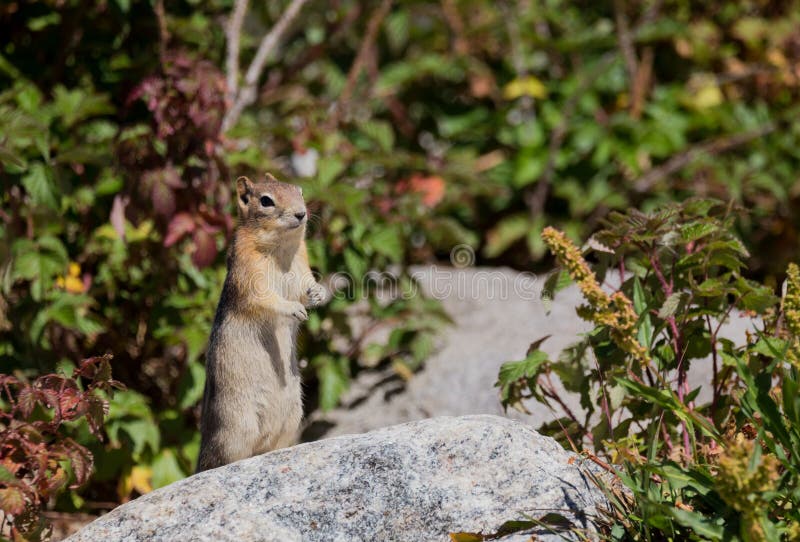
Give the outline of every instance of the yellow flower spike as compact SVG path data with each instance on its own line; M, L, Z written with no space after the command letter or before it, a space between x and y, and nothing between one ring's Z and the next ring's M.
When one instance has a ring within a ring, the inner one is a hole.
M81 273L81 268L79 264L75 262L70 262L68 269L68 274L73 277L79 277Z
M651 361L648 352L636 339L636 325L638 318L631 301L621 292L617 292L610 296L602 290L588 264L583 258L579 249L561 232L551 227L543 229L542 238L560 264L578 285L588 304L578 308L578 316L592 322L596 325L610 327L610 338L624 351L640 363L645 364Z
M547 95L547 87L537 78L528 74L528 76L517 78L508 83L503 90L503 97L507 100L513 100L523 96L530 96L537 99L544 99Z
M766 540L764 533L759 521L759 512L768 504L764 495L774 490L780 476L779 472L780 462L773 454L762 454L760 462L751 469L751 460L757 442L737 436L718 458L718 471L715 481L717 491L724 501L734 509L741 513L741 533L745 540Z
M792 336L790 339L791 343L786 355L787 360L796 367L800 367L800 268L797 264L791 263L787 269L787 278L784 284L784 293L781 303L781 308L784 315L786 327Z
M787 327L792 334L796 336L800 336L800 267L796 264L790 263L787 269L786 290L782 303L786 323Z
M606 307L610 304L610 298L601 288L588 265L583 258L578 248L567 238L565 234L551 227L546 227L542 233L542 239L559 262L565 269L572 279L576 282L592 308L599 309Z

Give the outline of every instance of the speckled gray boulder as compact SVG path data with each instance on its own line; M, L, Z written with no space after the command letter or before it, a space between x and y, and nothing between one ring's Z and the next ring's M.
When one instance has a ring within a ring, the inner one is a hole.
M280 450L190 477L121 506L85 527L67 540L74 541L301 541L445 541L452 531L493 533L506 520L521 519L523 513L539 518L549 511L570 512L583 523L606 501L584 472L589 467L548 437L540 436L527 425L497 416L441 417L395 426L360 435L339 437ZM539 532L544 540L562 540L556 535ZM529 536L516 535L506 540L530 540Z

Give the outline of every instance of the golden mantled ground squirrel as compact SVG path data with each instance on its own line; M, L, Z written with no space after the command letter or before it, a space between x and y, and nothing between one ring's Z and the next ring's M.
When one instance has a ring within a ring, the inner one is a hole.
M237 180L238 205L240 218L228 255L228 270L211 333L206 362L207 378L203 398L201 422L201 443L197 471L206 470L292 444L298 431L302 416L302 391L295 350L295 339L299 323L307 319L306 308L326 303L329 292L314 279L309 266L304 236L307 222L307 211L300 187L276 181L269 173L265 181L253 182L243 176Z

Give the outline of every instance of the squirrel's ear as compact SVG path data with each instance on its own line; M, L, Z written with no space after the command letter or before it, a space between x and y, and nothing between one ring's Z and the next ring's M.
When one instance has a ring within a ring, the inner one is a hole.
M267 172L265 174L265 178L267 182L278 182L278 181L271 173Z
M237 190L237 201L239 209L244 217L250 197L253 195L253 183L248 177L243 176L238 178L236 182Z

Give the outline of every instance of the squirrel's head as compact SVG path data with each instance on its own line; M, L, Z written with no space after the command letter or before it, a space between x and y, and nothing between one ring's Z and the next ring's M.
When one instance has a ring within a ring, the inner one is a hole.
M290 232L304 233L307 216L307 211L300 187L290 184L277 181L273 176L267 173L264 181L253 182L248 177L238 177L237 182L237 200L241 224L248 227L254 227L266 234Z

